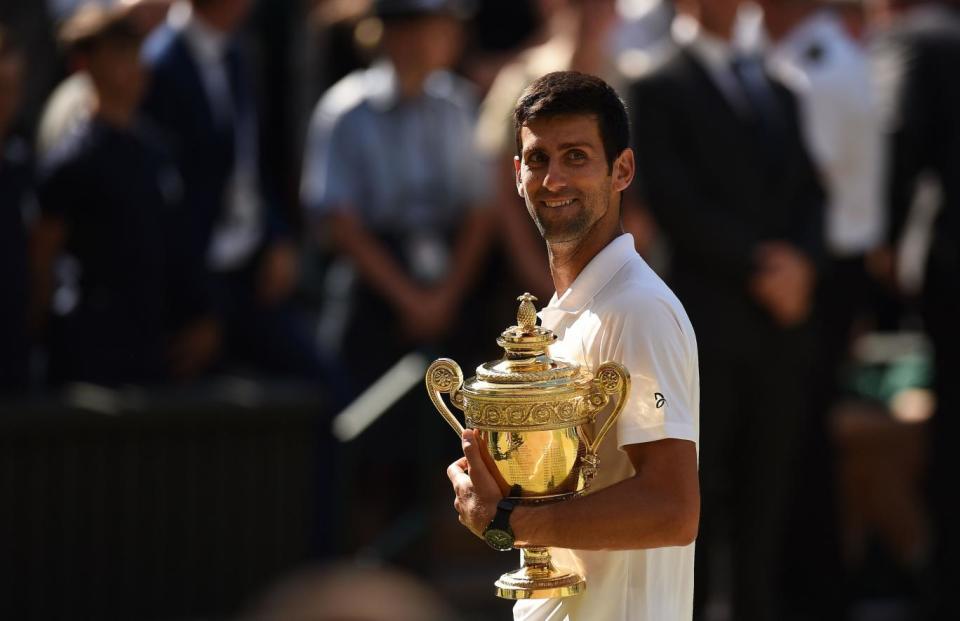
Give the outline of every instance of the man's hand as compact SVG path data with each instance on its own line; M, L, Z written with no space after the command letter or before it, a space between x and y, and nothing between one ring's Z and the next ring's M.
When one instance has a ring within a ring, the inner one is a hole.
M454 506L459 515L460 522L482 539L483 532L494 518L497 504L505 495L484 462L476 431L468 428L463 434L462 445L465 456L452 463L448 468L447 472L456 495Z
M220 325L218 321L210 316L193 322L181 330L174 338L169 351L170 358L171 372L177 379L192 379L199 375L210 366L219 352L222 338Z
M793 327L805 321L811 312L815 274L812 264L805 256L791 245L784 242L775 241L761 244L757 250L758 271L751 280L750 285L751 291L759 303L770 312L776 322L783 327Z
M269 307L278 304L283 301L290 295L297 283L299 276L298 254L294 245L289 242L277 242L267 249L260 264L257 276L257 293L259 301L265 306Z
M405 336L415 342L427 342L435 340L446 334L453 323L455 313L457 306L457 301L448 287L440 287L435 289L423 290L417 289L416 293L405 300L401 308L401 315Z

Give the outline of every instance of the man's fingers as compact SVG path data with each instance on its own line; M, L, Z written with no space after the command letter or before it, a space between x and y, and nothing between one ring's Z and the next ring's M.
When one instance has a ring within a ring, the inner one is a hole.
M472 470L482 465L482 459L480 455L480 450L476 440L476 432L471 429L465 429L462 438L462 446L465 458L467 461L470 469Z
M463 436L462 445L467 462L471 479L474 485L479 489L490 491L495 489L501 492L500 488L483 459L482 450L477 437L477 432L472 429L466 429Z
M467 463L466 458L460 458L449 466L447 470L448 477L453 485L455 491L459 494L463 486L472 484L470 476L466 473Z

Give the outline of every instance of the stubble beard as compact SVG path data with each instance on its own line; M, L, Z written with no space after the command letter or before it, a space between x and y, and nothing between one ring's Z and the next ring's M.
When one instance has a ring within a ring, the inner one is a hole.
M574 217L562 219L555 219L543 214L551 208L540 208L527 206L543 239L549 243L561 243L575 241L580 239L590 230L590 220L588 211L582 207Z
M545 242L549 244L561 244L579 241L588 235L598 221L597 217L604 212L598 196L587 193L577 197L579 208L575 214L567 217L555 217L550 208L543 206L539 200L535 201L527 198L526 203L527 209Z

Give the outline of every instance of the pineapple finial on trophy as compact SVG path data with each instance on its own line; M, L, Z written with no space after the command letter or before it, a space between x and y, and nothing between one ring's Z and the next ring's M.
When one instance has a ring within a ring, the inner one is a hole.
M527 291L516 299L521 302L518 310L517 317L517 325L523 332L528 333L533 332L536 326L536 308L532 303L538 299Z

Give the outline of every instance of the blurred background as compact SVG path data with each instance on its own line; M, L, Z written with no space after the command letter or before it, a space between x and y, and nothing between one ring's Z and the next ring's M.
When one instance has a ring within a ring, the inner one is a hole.
M501 355L494 339L515 320L515 296L530 290L545 304L553 293L544 250L514 186L512 108L525 85L549 70L575 69L603 76L627 98L641 156L637 182L624 201L623 220L643 256L680 294L699 333L704 387L717 385L707 345L729 318L702 310L681 291L715 286L743 293L748 285L689 266L769 251L743 242L752 223L695 196L714 233L691 243L669 199L700 183L682 156L671 164L673 145L712 148L718 163L749 160L750 136L715 144L716 133L690 130L660 141L655 132L687 105L657 106L643 95L678 49L707 35L756 63L763 89L782 89L795 104L775 113L800 130L803 154L764 163L775 187L810 170L816 191L786 236L813 239L795 279L770 276L768 293L750 292L751 314L803 340L803 348L785 350L773 341L731 346L730 355L762 361L788 358L765 416L798 411L778 464L755 462L777 503L775 561L752 570L770 576L775 616L749 615L740 539L710 536L697 545L710 549L709 582L698 582L698 619L960 619L951 452L960 404L953 375L960 369L960 7L955 1L867 0L475 0L3 0L0 15L0 617L7 619L268 620L510 619L509 603L494 598L492 580L518 563L518 555L494 553L457 523L445 469L461 448L423 393L422 372L436 356L454 357L465 370ZM770 192L757 208L757 222L782 212L790 192ZM731 112L717 104L689 127L721 127ZM734 455L748 455L763 435L724 437ZM702 422L727 389L704 392ZM707 448L723 430L705 424L700 441ZM751 82L720 82L734 87L753 105ZM744 108L763 125L763 105Z

